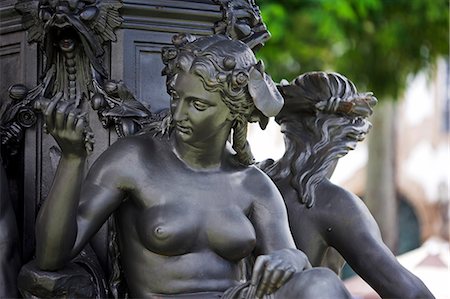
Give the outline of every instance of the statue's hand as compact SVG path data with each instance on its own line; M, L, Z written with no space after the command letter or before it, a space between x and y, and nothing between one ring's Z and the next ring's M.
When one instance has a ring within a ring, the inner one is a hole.
M283 249L271 253L267 255L262 255L257 257L253 270L251 281L251 285L256 287L256 297L260 298L264 295L273 293L281 287L291 278L294 273L302 271L312 267L304 253L296 249Z
M34 106L43 112L45 121L45 130L54 137L61 149L63 156L71 156L84 157L93 150L93 134L86 118L86 113L82 113L80 109L75 108L75 102L61 101L62 97L62 93L57 93L50 101L42 99Z

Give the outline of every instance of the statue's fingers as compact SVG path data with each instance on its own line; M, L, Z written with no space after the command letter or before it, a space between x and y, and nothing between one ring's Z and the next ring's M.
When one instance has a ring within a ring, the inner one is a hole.
M84 130L87 124L86 118L81 115L80 115L76 117L75 131L80 134L83 133Z
M76 114L74 111L72 111L68 113L66 123L66 128L67 130L71 130L74 129L75 126Z
M282 286L281 279L283 278L285 271L285 269L275 269L273 272L269 282L268 283L270 287L270 288L268 291L268 293L272 293L274 292Z
M283 276L278 279L278 283L276 287L279 288L283 286L293 275L295 272L295 270L291 267L290 267L283 271Z
M62 93L58 93L54 98L54 100L49 103L46 108L44 112L46 127L46 128L48 131L52 131L54 127L54 121L55 123L54 115L54 111L59 101L62 97Z
M66 121L66 129L69 130L73 130L75 129L77 116L80 114L81 110L79 109L73 109L68 113Z
M65 128L66 112L67 108L71 105L70 104L69 102L62 102L58 104L56 108L55 123L55 127L57 130L61 130Z
M253 269L251 281L251 285L255 286L258 285L258 281L259 282L262 275L262 271L264 270L265 266L269 259L269 257L265 255L260 255L262 256L258 256L255 262Z
M269 282L272 275L273 268L266 268L263 273L262 276L262 277L257 286L256 293L256 297L259 298L263 297L263 295L268 293L268 291L270 288Z
M276 269L280 268L282 263L281 261L276 262L278 261L273 262L273 261L270 263L266 263L266 267L265 268L261 279L257 288L256 295L260 297L261 297L266 294L273 292L274 285L271 282Z

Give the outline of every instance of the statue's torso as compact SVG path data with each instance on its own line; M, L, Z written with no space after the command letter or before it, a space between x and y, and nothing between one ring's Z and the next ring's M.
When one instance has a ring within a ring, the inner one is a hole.
M137 151L142 157L138 157L139 165L128 165L135 168L134 176L130 177L128 197L121 206L118 214L122 261L127 281L133 296L144 296L149 293L168 293L224 290L236 284L239 278L238 261L252 253L256 242L255 230L249 219L253 199L251 190L245 183L248 173L247 169L235 170L196 171L187 167L171 150L168 143L142 138L142 150ZM148 150L144 150L148 142Z

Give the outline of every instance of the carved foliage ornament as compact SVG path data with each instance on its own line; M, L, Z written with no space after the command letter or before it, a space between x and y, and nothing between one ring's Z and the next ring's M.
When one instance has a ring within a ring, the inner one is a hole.
M24 27L28 32L28 40L30 43L37 42L44 51L48 58L46 70L51 66L55 51L55 44L59 44L60 48L70 51L71 47L74 47L73 40L77 40L82 43L85 51L96 71L106 77L106 72L103 67L101 61L104 51L102 46L104 42L112 41L116 41L116 36L114 30L120 26L122 22L122 18L118 11L123 5L121 0L71 0L67 1L49 0L29 0L27 1L19 1L15 7L23 16L22 23Z
M254 51L255 51L262 47L266 41L270 39L271 36L262 19L260 11L254 0L215 0L215 2L221 5L223 15L223 19L215 24L214 30L216 34L224 34L235 40L239 40L245 43Z

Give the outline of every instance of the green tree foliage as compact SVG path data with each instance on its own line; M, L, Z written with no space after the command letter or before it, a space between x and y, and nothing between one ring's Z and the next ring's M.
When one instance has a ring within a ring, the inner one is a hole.
M261 9L264 20L273 36L260 51L259 55L265 62L268 71L277 82L283 78L290 80L301 73L316 70L330 70L339 72L347 76L361 89L372 90L379 99L388 98L395 99L404 88L409 74L413 74L423 69L431 70L437 56L448 55L449 47L448 31L449 21L449 0L277 0L260 0L256 2Z

